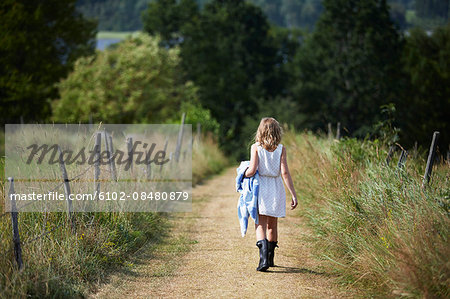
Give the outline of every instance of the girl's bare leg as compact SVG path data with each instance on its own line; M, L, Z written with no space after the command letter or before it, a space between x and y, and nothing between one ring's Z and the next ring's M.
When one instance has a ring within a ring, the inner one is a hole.
M265 215L259 215L258 214L259 218L258 224L255 224L256 236L256 241L263 240L266 238L266 234L267 222L269 217Z
M277 219L279 218L275 217L267 216L267 238L269 242L276 242L277 240L278 235L277 228Z

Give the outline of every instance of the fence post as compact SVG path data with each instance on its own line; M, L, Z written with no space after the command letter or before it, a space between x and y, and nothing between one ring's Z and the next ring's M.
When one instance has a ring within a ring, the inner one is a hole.
M108 134L109 144L109 150L111 154L110 164L111 170L111 176L112 180L117 181L117 177L115 161L114 149L113 145L112 136Z
M180 128L178 136L176 148L175 153L175 161L177 162L179 161L179 157L181 152L181 145L183 137L184 124L185 120L186 113L183 113L182 115L182 119Z
M133 141L132 137L128 137L126 141L127 145L128 161L128 162L130 166L130 172L134 171L133 170Z
M18 214L15 200L11 200L11 195L15 193L14 186L14 179L11 177L9 177L8 180L10 184L9 192L9 196L8 196L11 203L11 218L13 234L13 239L15 258L18 265L18 269L20 270L21 269L23 265L22 258L22 252L21 248L19 231L18 224Z
M105 145L109 167L110 172L111 174L111 178L113 181L117 181L116 171L114 157L112 142L112 137L107 133L106 128L104 132L105 141Z
M100 162L101 142L101 133L97 132L94 148L94 183L95 195L95 199L97 199L100 191L100 184L99 180L100 174Z
M446 158L447 164L450 164L450 144L449 146L449 150L447 150L447 157Z
M388 154L386 158L386 163L388 167L389 165L391 160L396 148L395 145L391 145L389 149Z
M431 143L429 152L427 162L425 173L424 175L422 187L425 187L429 182L431 176L433 164L435 159L435 153L439 136L440 133L436 130L433 134L432 143Z
M408 154L409 153L405 150L402 150L397 166L397 167L401 169L403 168L407 158Z
M69 198L69 197L71 193L69 181L63 157L63 153L60 147L58 145L59 157L59 161L60 171L61 169L64 184L64 188L67 204L67 212L68 218L71 228L74 233L75 230L75 224L72 205L72 201Z
M331 122L328 122L328 139L330 139L331 141L333 134L332 130L332 126Z
M337 124L336 139L339 140L340 140L341 136L341 124L339 121Z

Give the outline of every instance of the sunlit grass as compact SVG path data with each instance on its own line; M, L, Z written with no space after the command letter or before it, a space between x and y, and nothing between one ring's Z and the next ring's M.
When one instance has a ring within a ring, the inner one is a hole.
M170 244L177 244L181 242L166 239L170 224L167 214L150 212L146 213L76 213L76 232L71 231L67 223L66 213L19 213L19 225L24 266L23 270L18 272L13 254L10 213L0 218L0 298L48 297L58 298L86 296L115 269L127 266L127 259L137 250L149 242L157 244L164 240ZM229 163L211 137L203 137L202 142L194 143L193 158L193 176L194 184L221 170ZM0 215L4 213L4 190L5 180L1 179ZM175 269L167 269L156 271L153 275L166 275ZM34 241L29 241L47 231L53 231L44 237ZM4 158L0 158L0 165L3 170Z
M421 189L425 158L420 156L408 159L404 171L396 168L397 156L388 168L385 164L387 149L378 142L350 140L335 141L317 137L310 134L299 134L287 133L286 140L289 162L299 194L300 211L314 230L313 241L318 257L323 260L329 272L337 274L345 285L357 287L369 295L377 297L382 296L449 297L448 282L450 278L450 266L447 259L450 253L448 211L450 195L450 168L447 163L435 167L433 177L429 188Z

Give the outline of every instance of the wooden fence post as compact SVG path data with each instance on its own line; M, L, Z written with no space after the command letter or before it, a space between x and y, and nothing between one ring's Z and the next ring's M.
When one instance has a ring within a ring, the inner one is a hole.
M409 153L405 150L402 150L397 166L397 167L401 169L403 168L407 158L408 154Z
M432 143L431 143L429 152L427 162L425 173L424 175L422 187L424 187L428 184L431 177L432 169L435 158L435 153L439 136L440 133L436 130L433 134Z
M59 157L59 163L60 169L62 173L64 188L67 204L67 214L69 222L70 225L73 232L75 232L76 227L75 226L75 221L73 213L72 200L68 199L71 193L69 181L63 157L63 153L60 147L58 145Z
M113 145L112 136L108 134L109 144L109 150L111 154L110 164L111 170L111 176L112 180L117 181L117 177L115 161L114 149Z
M100 174L100 162L101 142L101 133L97 132L94 148L94 179L95 199L97 199L100 191L100 184L99 180Z
M391 160L396 148L395 145L391 145L389 149L388 154L386 158L386 163L388 167L389 165Z
M128 137L126 141L127 144L128 160L130 167L130 172L134 171L133 170L133 141L132 137Z
M18 214L15 200L10 200L12 199L11 195L15 193L14 186L14 179L11 177L9 177L8 180L10 184L9 192L9 196L8 196L11 203L11 217L13 236L13 240L15 257L18 267L19 271L21 269L23 265L22 258L22 252L21 248L19 231L18 224Z
M183 113L182 116L182 120L178 136L176 148L175 153L175 161L178 162L179 160L180 153L181 151L181 147L183 135L184 125L186 113Z
M332 130L332 126L331 122L328 122L328 139L330 139L331 141L333 134Z
M112 141L112 137L107 133L106 128L104 132L105 145L109 167L111 178L113 181L117 181L116 170L115 166L115 162L113 150Z
M447 150L447 157L446 158L447 164L450 164L450 144L449 146L449 150Z
M339 121L337 124L336 139L339 140L340 140L341 136L341 124Z

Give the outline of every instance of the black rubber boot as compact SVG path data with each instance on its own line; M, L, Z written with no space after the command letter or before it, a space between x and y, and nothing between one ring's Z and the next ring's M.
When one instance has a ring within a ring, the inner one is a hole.
M277 243L279 242L275 241L270 241L272 242L268 242L268 263L269 267L273 267L275 266L274 261L274 251L276 247L278 247Z
M266 239L262 240L257 241L256 245L259 249L260 256L260 260L259 265L256 270L264 272L265 271L269 268L268 261L268 240Z

